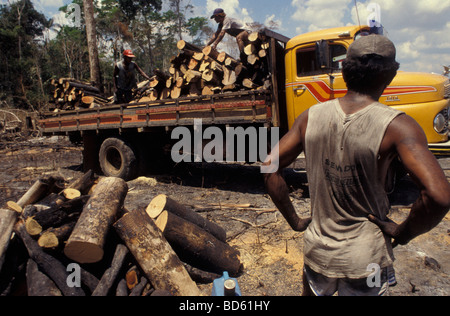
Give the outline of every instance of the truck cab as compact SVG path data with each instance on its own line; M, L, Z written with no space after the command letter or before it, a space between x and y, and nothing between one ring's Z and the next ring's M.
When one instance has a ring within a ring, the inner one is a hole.
M349 26L308 33L295 37L287 43L285 56L286 72L286 106L289 129L294 123L296 118L305 111L316 104L342 97L348 92L341 72L342 62L346 57L347 50L352 43L361 36L371 34L371 29L367 26ZM431 151L438 155L450 153L449 130L450 85L449 79L443 76L423 73L415 73L399 71L395 79L380 98L380 102L404 112L415 119L425 131Z

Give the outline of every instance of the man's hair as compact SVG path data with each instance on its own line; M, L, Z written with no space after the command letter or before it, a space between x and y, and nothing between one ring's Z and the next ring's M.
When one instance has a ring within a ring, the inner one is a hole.
M400 66L399 62L393 61L387 61L380 56L375 54L369 54L358 58L346 59L343 63L342 73L348 89L357 92L366 94L376 88L381 87L384 85L389 85L395 77Z

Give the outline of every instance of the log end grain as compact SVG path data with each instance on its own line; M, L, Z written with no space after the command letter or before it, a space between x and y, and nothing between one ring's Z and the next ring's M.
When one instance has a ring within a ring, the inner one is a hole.
M152 200L148 206L146 210L147 214L153 219L157 218L164 210L165 206L167 202L167 196L162 194L163 195L159 195Z
M7 208L16 212L20 214L22 213L23 209L22 207L15 202L13 201L8 201L6 204L6 206Z
M96 263L102 260L104 254L104 250L98 245L82 241L72 241L68 244L67 244L64 250L64 254L70 259L82 264Z
M69 200L71 200L77 198L81 196L81 192L78 190L70 188L68 188L63 191L63 193L64 197Z

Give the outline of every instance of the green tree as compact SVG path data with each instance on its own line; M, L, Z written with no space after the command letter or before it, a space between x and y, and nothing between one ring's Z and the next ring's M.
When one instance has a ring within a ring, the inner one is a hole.
M43 57L43 38L44 30L52 24L43 14L36 11L30 0L21 0L16 2L10 2L6 5L0 5L0 68L4 70L0 75L0 80L1 98L8 99L15 107L34 109L40 98L43 98L43 82L41 64Z

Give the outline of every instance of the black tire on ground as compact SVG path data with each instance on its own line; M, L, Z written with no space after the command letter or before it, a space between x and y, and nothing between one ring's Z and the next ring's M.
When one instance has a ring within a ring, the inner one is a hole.
M126 181L134 180L138 173L138 162L137 155L130 144L121 139L112 137L105 140L101 146L99 153L99 158L100 166L105 176L121 178Z

